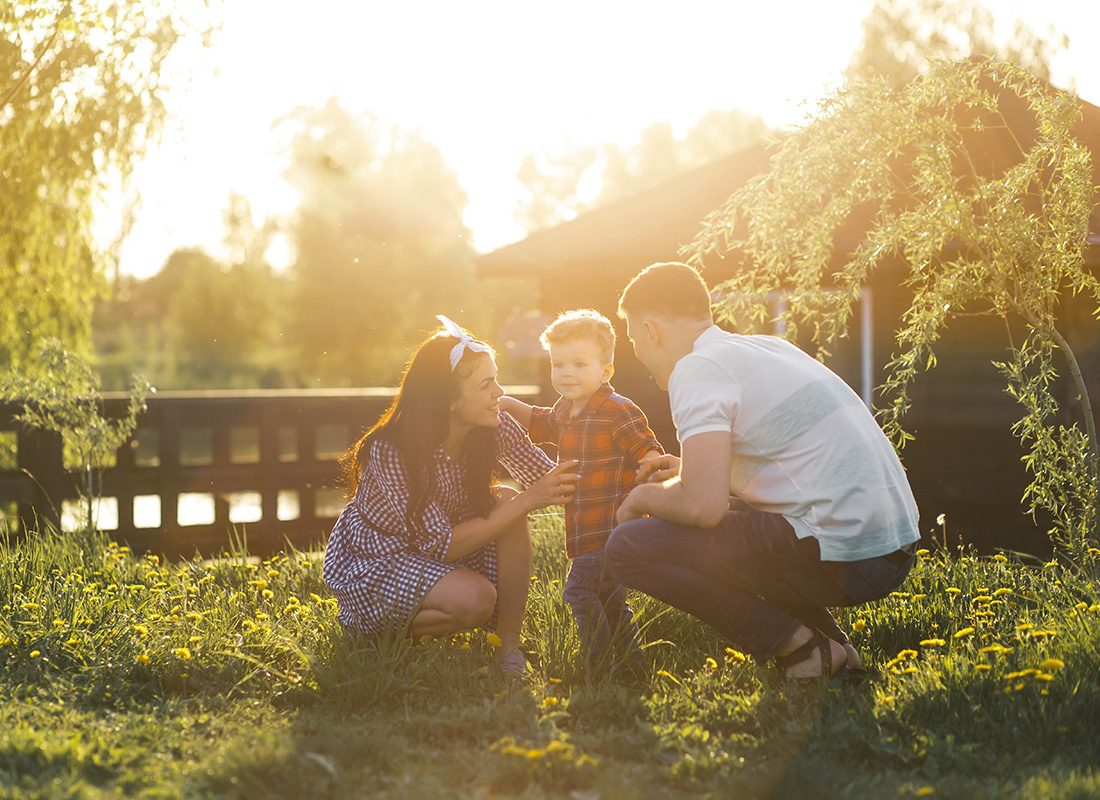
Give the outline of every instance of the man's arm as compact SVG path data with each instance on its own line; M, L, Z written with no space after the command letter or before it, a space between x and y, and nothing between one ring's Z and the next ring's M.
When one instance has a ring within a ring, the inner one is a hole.
M730 457L731 434L726 431L712 431L695 435L683 442L679 475L661 483L646 483L638 485L629 493L616 514L617 522L622 522L648 515L657 516L672 522L703 528L713 528L723 520L728 510L730 493Z

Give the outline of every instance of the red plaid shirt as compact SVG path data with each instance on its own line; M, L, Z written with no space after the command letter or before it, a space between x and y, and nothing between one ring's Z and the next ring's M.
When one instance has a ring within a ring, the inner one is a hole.
M663 451L642 411L630 400L614 392L610 385L604 383L578 415L571 418L572 402L561 398L552 408L533 407L529 435L534 442L557 444L559 461L577 460L580 477L574 498L565 508L567 554L570 558L602 548L615 524L615 512L635 482L635 473L640 457L650 450Z

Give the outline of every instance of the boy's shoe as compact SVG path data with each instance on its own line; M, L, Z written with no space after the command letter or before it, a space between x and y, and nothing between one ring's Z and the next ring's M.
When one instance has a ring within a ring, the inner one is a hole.
M514 647L504 652L499 653L496 658L497 667L501 674L507 678L516 679L522 678L529 673L530 669L525 657L518 647Z

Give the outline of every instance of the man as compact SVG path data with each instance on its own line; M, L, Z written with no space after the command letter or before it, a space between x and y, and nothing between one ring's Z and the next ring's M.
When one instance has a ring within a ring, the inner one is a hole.
M618 508L617 525L606 546L606 563L616 579L702 619L763 663L774 657L784 675L792 679L817 679L860 668L859 656L826 607L856 605L886 596L904 580L912 566L919 534L917 509L905 472L885 435L856 394L829 369L784 340L769 336L728 334L713 324L708 288L697 272L685 264L659 263L642 270L624 289L618 305L636 354L669 397L682 455L655 458L640 467L637 485Z

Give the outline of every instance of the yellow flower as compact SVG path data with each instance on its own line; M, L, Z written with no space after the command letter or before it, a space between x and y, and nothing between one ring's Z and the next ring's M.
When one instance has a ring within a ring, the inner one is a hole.
M908 649L902 649L898 654L899 659L913 658L917 657L918 654L916 650Z
M270 589L264 589L261 593L263 598L268 599L272 599L274 595Z
M554 677L550 677L547 679L549 684L560 684L562 679Z
M36 658L40 656L41 655L41 651L36 649L32 650L29 654L30 658Z
M976 664L975 667L975 671L990 671L991 667L987 664Z
M582 754L575 762L578 767L589 766L597 766L599 762L594 758L586 754Z
M932 638L926 639L920 641L920 646L925 647L940 647L945 645L946 643L944 639L936 638Z
M973 634L975 630L973 627L966 627L957 632L952 637L956 639L961 639L969 636Z
M542 708L552 708L558 706L560 703L560 698L552 696L547 696L542 700L541 705Z
M999 644L995 644L980 648L979 652L983 654L1005 654L1011 652L1012 649Z
M499 635L495 633L491 632L486 635L486 640L493 648L498 648L502 645L502 641Z
M945 592L949 594L954 595L961 593L960 589L956 587L946 587Z
M261 579L249 581L249 585L255 588L262 589L266 589L268 585L268 581Z
M1040 663L1039 667L1044 670L1057 671L1062 669L1065 667L1065 663L1060 659L1051 657L1046 659Z
M1024 622L1026 623L1021 623L1016 626L1016 630L1020 632L1027 631L1033 628L1033 624Z
M725 647L726 658L732 661L744 662L748 661L749 657L745 653L729 647Z
M190 650L186 647L179 647L174 650L174 653L177 658L184 661L191 660L192 656Z
M149 664L151 660L149 656L144 653L140 653L142 654L137 655L135 659L136 663L140 664L145 665Z
M25 602L20 605L23 610L34 610L40 608L39 604L32 602Z
M1010 594L1012 590L1006 587L998 587L992 594L993 597L998 597L1006 594Z
M267 577L272 578L276 577L280 574L278 570L274 569L269 569L267 572Z
M65 626L65 621L61 619L54 619L52 623L55 628L61 628Z
M858 619L852 624L852 628L854 632L860 632L866 629L866 622L862 618Z
M1002 554L995 554L992 558L993 561L999 563L1007 563L1008 558Z
M707 657L705 664L706 668L712 671L716 671L718 669L718 665L715 659L711 657Z
M930 552L928 549L922 548L917 550L915 554L920 557L928 556Z
M531 760L540 760L546 756L546 751L541 749L528 749L525 755L526 759Z
M929 796L935 793L934 787L927 785L925 785L916 790L916 796Z

